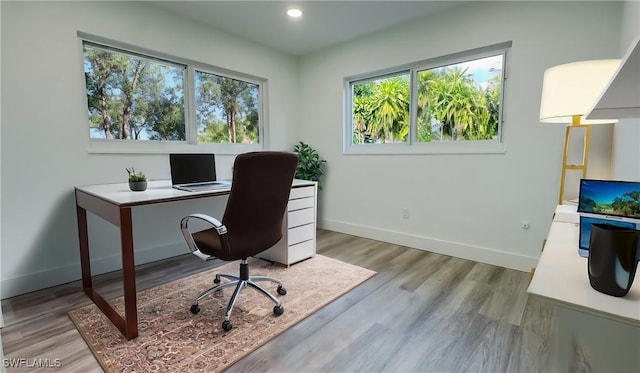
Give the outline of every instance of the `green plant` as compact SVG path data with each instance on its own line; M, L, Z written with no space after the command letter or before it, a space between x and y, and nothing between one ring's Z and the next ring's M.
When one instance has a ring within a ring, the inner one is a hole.
M136 182L147 181L147 179L145 175L141 172L136 173L133 167L129 168L125 168L129 176L128 179L131 182Z
M301 141L296 145L294 146L293 151L298 154L299 160L295 176L297 179L309 180L318 182L318 189L322 190L322 186L320 179L324 172L323 165L327 161L321 158L317 151Z

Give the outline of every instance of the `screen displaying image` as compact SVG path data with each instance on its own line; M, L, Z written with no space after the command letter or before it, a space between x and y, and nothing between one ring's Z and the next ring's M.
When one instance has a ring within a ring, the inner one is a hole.
M596 223L603 224L607 224L627 228L633 229L637 229L636 223L622 221L599 218L585 217L580 217L580 229L579 244L579 248L583 250L588 250L590 245L590 238L591 234L592 224Z
M580 183L580 192L579 197L578 212L633 218L640 219L640 182L634 182L610 180L598 180L582 179Z

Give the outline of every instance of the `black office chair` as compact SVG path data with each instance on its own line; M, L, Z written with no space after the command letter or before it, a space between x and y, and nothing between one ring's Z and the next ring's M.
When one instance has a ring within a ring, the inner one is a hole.
M255 282L262 281L271 281L278 284L277 293L284 296L286 292L281 281L267 276L249 276L247 258L270 248L282 238L282 225L298 161L297 154L282 152L252 152L238 155L234 161L232 187L221 223L211 216L203 214L194 214L184 217L180 224L183 235L191 252L204 260L217 258L227 261L240 260L240 275L216 274L214 281L216 286L200 294L189 310L195 315L200 311L199 302L209 294L227 287L235 286L235 290L229 302L222 327L227 332L233 327L230 321L231 312L241 289L248 285L272 300L275 304L273 312L277 317L285 311L278 299ZM213 227L197 232L190 232L189 223L193 218L205 222ZM231 280L220 285L220 277Z

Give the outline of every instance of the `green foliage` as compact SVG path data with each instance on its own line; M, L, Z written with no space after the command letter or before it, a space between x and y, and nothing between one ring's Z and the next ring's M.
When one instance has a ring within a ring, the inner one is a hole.
M408 138L409 128L409 75L403 75L354 85L353 112L353 120L354 130L353 139L354 143L365 143L378 142L383 143L406 142Z
M198 142L243 143L259 143L259 129L258 100L259 88L256 84L203 72L196 71L196 109L198 125Z
M615 197L612 202L611 207L617 214L627 216L640 216L640 191L624 192L622 197Z
M186 141L184 102L184 69L157 61L85 44L84 49L84 65L87 94L90 134L92 138L145 140ZM218 75L196 71L195 78L196 116L199 142L228 143L259 143L259 120L260 92L259 85Z
M145 181L147 180L146 176L141 172L136 173L133 167L129 167L131 168L126 168L126 170L128 174L128 181L132 182L136 182Z
M198 143L228 143L228 132L226 123L212 119L204 128L203 130L199 131L198 139Z
M89 45L84 45L85 73L89 119L92 137L116 139L185 140L183 80L183 71L179 68Z
M498 134L501 90L501 76L492 77L485 88L480 88L466 70L455 67L445 67L421 71L417 75L417 138L419 142L462 140L482 140L493 139ZM353 85L353 143L358 144L376 142L380 143L399 142L407 142L409 130L409 75L402 75L393 77L360 83Z
M473 79L468 76L467 69L453 68L444 68L435 71L431 70L420 74L418 86L420 104L418 110L423 110L427 113L425 125L429 125L438 131L431 136L440 140L485 140L494 138L497 134L498 129L501 86L501 77L497 76L491 79L488 86L484 89L479 88Z
M309 180L318 182L318 189L322 190L322 185L320 179L324 172L323 168L326 160L322 159L317 151L304 142L300 141L297 145L294 146L293 151L298 154L299 160L295 176L297 179Z
M633 191L629 192L626 192L619 196L614 197L610 203L598 203L593 199L583 196L580 197L580 205L583 206L585 212L590 212L626 216L640 216L640 191Z

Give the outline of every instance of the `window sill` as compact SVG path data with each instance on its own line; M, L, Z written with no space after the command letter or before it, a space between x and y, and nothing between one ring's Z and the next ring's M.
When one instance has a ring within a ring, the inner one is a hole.
M504 143L495 141L476 141L470 142L436 142L420 144L370 144L348 145L342 153L346 155L418 155L441 154L503 154L507 152Z
M247 152L264 150L262 144L189 144L185 142L179 142L151 141L145 142L121 140L90 140L87 152L90 154L159 154L182 153L213 153L223 155L235 155Z

